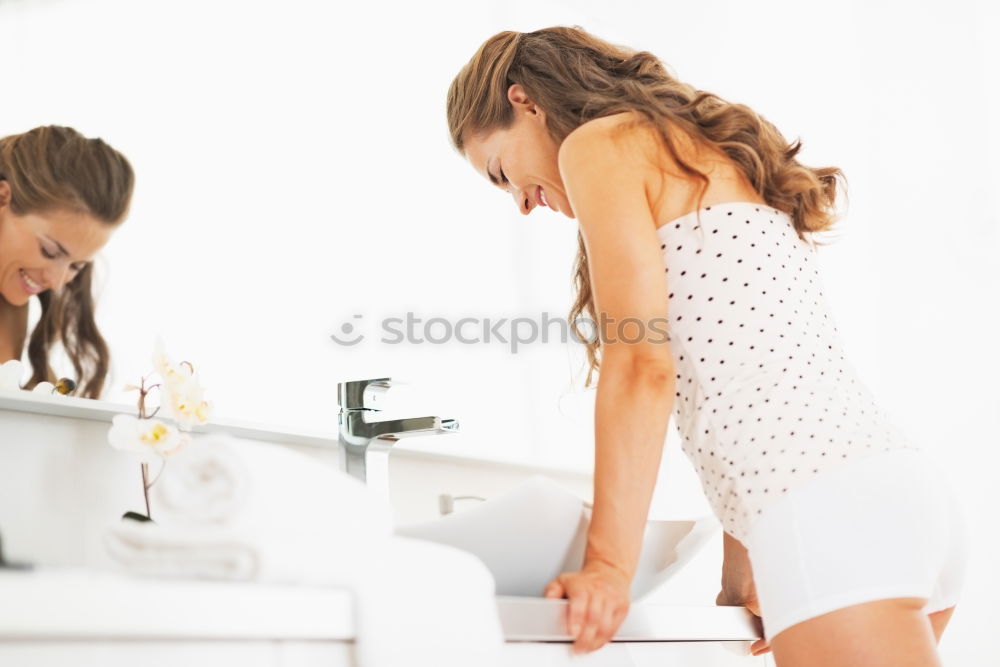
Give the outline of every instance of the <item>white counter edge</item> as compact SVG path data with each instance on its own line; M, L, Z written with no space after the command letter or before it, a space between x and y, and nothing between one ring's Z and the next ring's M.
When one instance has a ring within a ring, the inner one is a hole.
M136 414L136 406L71 396L49 395L33 392L0 390L0 411L7 410L110 423L116 414ZM262 424L245 420L217 419L208 424L194 426L192 431L196 433L224 432L239 437L270 442L333 449L338 448L338 436L336 432L327 433ZM530 471L536 473L588 477L590 473L580 470L478 457L422 451L397 444L393 449L392 457L462 465L472 465L519 471Z
M755 616L744 607L676 605L645 603L633 603L613 640L618 642L683 641L747 641L759 639L762 635ZM506 641L572 641L565 631L564 622L568 601L506 596L497 596L497 604Z

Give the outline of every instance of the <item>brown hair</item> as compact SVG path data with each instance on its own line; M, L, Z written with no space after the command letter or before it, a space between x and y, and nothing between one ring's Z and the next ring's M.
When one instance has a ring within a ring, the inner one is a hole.
M8 182L12 192L10 208L17 215L64 209L87 214L108 225L117 225L127 216L134 185L134 174L128 159L98 138L87 138L72 128L51 125L0 139L0 179ZM60 341L76 372L77 394L90 398L99 398L108 372L110 355L108 347L95 324L92 288L93 264L87 263L70 282L58 291L48 290L37 294L41 307L41 315L30 337L28 355L33 374L24 389L31 389L41 381L57 382L49 363L50 347Z
M809 168L795 159L802 142L788 143L774 125L745 105L730 102L676 79L652 53L630 49L604 41L576 26L547 28L527 33L503 31L487 39L452 81L447 94L447 119L453 147L464 156L466 138L508 128L514 123L514 109L507 97L508 88L515 83L523 87L529 99L546 111L546 127L557 146L576 128L593 119L629 111L637 112L642 120L622 127L641 125L655 128L663 144L686 175L702 182L697 211L710 179L682 159L667 129L680 130L697 144L723 151L744 173L760 196L771 206L789 214L799 237L805 240L805 234L828 230L838 218L834 212L838 178L847 182L840 168ZM584 313L595 323L599 321L594 306L587 258L582 232L578 232L578 252L573 276L578 293L568 318L579 340L586 340L576 321ZM586 343L589 365L585 386L589 386L593 372L599 368L600 336Z

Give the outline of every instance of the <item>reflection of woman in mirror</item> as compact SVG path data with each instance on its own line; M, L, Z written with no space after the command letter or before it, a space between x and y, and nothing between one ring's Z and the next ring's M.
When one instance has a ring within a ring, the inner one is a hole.
M23 357L25 344L33 375L23 388L30 389L42 381L57 382L50 364L50 351L60 342L75 371L76 395L98 399L109 368L109 350L95 324L92 288L92 259L127 215L135 178L129 160L98 138L87 138L69 127L48 126L0 139L0 363ZM32 295L40 302L41 314L28 339L28 308Z
M812 236L834 223L839 168L810 168L795 159L802 143L789 141L760 113L679 80L652 53L617 46L576 28L555 27L529 32L504 31L488 39L454 78L446 96L451 145L523 215L547 208L575 221L577 227L576 300L567 322L580 335L576 318L585 314L600 335L586 344L591 370L601 371L595 402L594 502L583 568L557 576L540 595L568 599L567 628L578 650L589 651L608 643L625 618L670 415L675 414L683 448L724 531L722 585L717 604L745 607L762 620L764 637L749 647L756 654L772 650L778 667L893 664L939 664L936 647L963 587L968 538L959 500L930 457L905 439L878 406L846 356L821 284Z

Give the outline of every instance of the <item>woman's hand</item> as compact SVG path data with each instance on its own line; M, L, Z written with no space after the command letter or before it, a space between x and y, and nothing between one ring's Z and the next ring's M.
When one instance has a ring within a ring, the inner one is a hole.
M728 592L724 589L718 595L716 599L716 604L722 606L745 606L748 610L759 618L761 617L759 605L754 584L751 579L749 587L739 594ZM761 655L772 651L769 644L763 637L753 643L750 648L751 654L755 656Z
M725 531L723 545L724 551L721 584L721 590L716 599L716 604L724 606L744 606L760 619L761 615L748 551L741 542ZM750 648L752 655L760 655L771 651L767 641L762 638L753 643Z
M569 600L567 619L568 633L574 638L573 651L579 653L585 653L602 647L612 638L626 616L630 603L630 577L619 568L599 561L592 561L585 564L581 571L561 574L544 589L545 598L565 598Z

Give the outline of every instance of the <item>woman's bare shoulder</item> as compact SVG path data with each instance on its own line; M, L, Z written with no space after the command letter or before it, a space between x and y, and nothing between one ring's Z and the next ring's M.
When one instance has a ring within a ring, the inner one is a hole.
M623 150L617 151L621 168L629 168L644 182L648 201L658 225L690 212L702 196L704 205L728 201L763 201L736 164L721 151L696 140L674 124L665 129L673 149L669 151L659 129L638 112L628 111L591 120L575 129L571 134L575 147L565 161L585 160L597 153L605 155L611 146ZM680 166L680 160L709 178L708 188L703 191L703 183Z
M644 159L649 165L657 170L680 171L666 149L661 130L639 112L630 110L593 119L582 124L573 130L564 140L563 145L569 143L577 146L612 141L615 145L631 151L635 155ZM671 127L663 130L668 133L675 150L686 162L697 161L699 151L695 142L678 128Z

